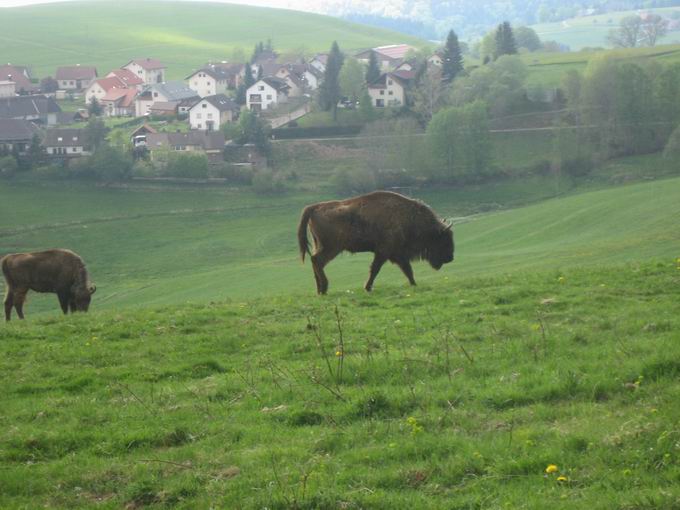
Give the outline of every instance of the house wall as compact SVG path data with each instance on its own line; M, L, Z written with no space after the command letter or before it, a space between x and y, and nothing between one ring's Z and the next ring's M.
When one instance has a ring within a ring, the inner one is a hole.
M405 95L404 88L395 80L388 76L386 79L386 88L369 88L368 90L373 106L377 108L400 106L404 104L405 100Z
M102 99L107 93L106 89L105 91L96 81L86 89L85 93L85 97L86 103L91 103L93 97L97 99L100 103Z
M132 62L127 65L124 68L129 70L139 77L143 80L145 84L149 85L157 83L163 83L165 80L164 69L160 69L148 70L145 69L137 63Z
M0 82L0 98L9 97L13 97L16 93L16 86L15 82Z
M198 94L201 98L226 92L228 84L226 80L218 80L206 73L199 71L190 77L187 81L188 86Z
M46 147L46 154L54 156L77 156L88 155L91 153L85 150L83 146L75 146L73 147Z
M261 110L265 110L274 106L280 102L282 103L287 102L287 96L284 94L278 94L275 89L263 81L259 81L249 88L246 95L247 105L248 109Z
M304 79L305 79L309 89L314 90L318 89L319 83L319 81L316 75L309 71L305 71L303 75Z
M220 111L215 106L204 100L195 105L189 111L189 120L191 129L202 130L208 130L209 123L212 123L212 130L218 130L221 124Z

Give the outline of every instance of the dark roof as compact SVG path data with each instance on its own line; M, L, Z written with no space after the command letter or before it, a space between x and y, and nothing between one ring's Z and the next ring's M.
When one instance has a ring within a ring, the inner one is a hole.
M49 113L58 113L62 110L53 98L42 95L32 95L30 96L17 96L6 98L0 98L0 118L18 118L30 116L45 116Z
M230 98L223 94L214 95L205 97L196 103L194 106L198 104L203 100L207 101L214 106L221 112L239 110L239 106Z
M32 122L20 119L4 119L0 119L0 142L6 142L31 140L34 134L38 133L38 127Z
M290 88L288 84L283 80L275 77L266 77L261 80L277 90L281 92L285 92Z
M194 72L184 79L189 79L193 76L200 72L203 72L211 76L215 79L219 81L223 80L227 80L231 75L227 70L220 67L214 66L206 66Z
M150 133L146 135L147 147L151 150L156 147L169 146L198 146L206 150L223 150L225 143L225 137L223 133L217 132L190 131L182 133Z
M231 63L224 62L220 63L216 63L206 64L205 68L211 68L220 69L226 76L230 78L240 74L240 73L244 71L246 64L240 63Z
M55 128L46 130L43 145L47 147L79 147L88 145L87 134L86 130L77 128Z
M381 74L378 80L369 84L367 88L378 89L387 88L386 82L388 76L393 79L403 87L407 85L409 78L405 78L404 76L400 76L400 74L407 74L407 73L415 75L414 71L403 71L398 74L394 72L386 73Z
M97 72L95 67L91 66L66 66L62 67L58 67L56 71L55 80L79 80L86 79L90 80L97 77Z
M156 91L165 96L170 101L178 101L190 98L198 98L197 93L186 85L184 82L178 81L169 81L164 83L149 85L142 94L150 96L152 91Z

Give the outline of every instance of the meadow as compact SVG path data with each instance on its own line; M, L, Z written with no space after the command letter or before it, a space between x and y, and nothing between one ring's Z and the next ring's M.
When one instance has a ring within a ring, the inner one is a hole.
M208 61L244 61L251 56L255 44L271 38L275 49L283 53L312 53L327 51L336 39L344 50L354 50L386 44L405 43L421 46L427 43L419 39L399 33L349 22L331 17L294 11L215 3L146 1L142 2L101 0L94 2L73 2L0 9L0 40L3 62L30 66L37 77L54 75L56 67L76 64L97 66L100 74L121 66L134 58L153 57L167 65L167 78L181 80Z

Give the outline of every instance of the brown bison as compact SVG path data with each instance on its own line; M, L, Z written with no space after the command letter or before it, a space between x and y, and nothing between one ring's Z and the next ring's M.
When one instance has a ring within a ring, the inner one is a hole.
M52 292L57 294L63 313L88 310L92 294L96 291L96 287L90 282L84 262L78 255L71 251L60 249L54 249L40 252L11 254L0 259L0 266L6 282L6 293L4 303L6 321L10 320L13 305L20 319L24 319L23 306L26 295L29 290L43 293Z
M378 191L342 201L330 201L309 205L303 211L298 229L299 247L303 263L306 253L310 253L307 235L308 224L314 240L315 252L311 257L318 294L325 294L328 289L328 281L323 268L340 253L346 250L352 253L361 252L374 252L374 257L365 289L371 291L375 278L386 260L397 264L408 279L411 285L415 285L411 261L421 259L427 260L435 270L454 259L454 244L451 226L442 222L426 204L392 192Z

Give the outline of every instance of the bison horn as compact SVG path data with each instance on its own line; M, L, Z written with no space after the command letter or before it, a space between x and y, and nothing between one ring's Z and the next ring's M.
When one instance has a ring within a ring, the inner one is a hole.
M96 285L92 284L90 284L88 288L88 290L90 294L94 294L96 291Z
M450 230L451 230L453 223L449 220L447 219L443 221L443 225L444 225L443 231Z

